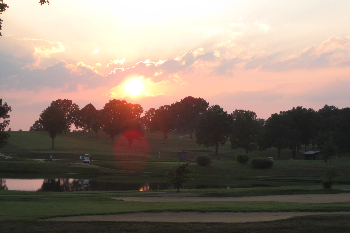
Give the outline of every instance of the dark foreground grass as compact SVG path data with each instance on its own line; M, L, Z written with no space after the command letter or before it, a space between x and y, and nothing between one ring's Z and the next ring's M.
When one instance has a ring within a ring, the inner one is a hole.
M283 232L287 233L304 232L312 233L315 232L319 233L340 232L350 232L350 215L339 215L337 216L317 216L295 217L290 219L267 222L245 223L162 223L140 222L61 222L39 221L4 221L0 222L1 225L0 232L22 232L26 233L41 232L50 232L59 233L63 232L78 233L82 232L86 233L95 232L109 233L139 232L144 233L155 232L170 233L187 232L191 233L206 232L244 232L279 233Z
M12 195L0 196L0 221L13 220L28 220L43 219L62 216L98 215L139 212L161 212L165 211L178 212L277 212L325 212L350 211L350 202L326 203L302 203L280 202L242 202L236 201L218 202L214 201L202 202L149 202L123 201L117 198L112 200L113 194L65 194L61 195L57 194L44 194L38 195Z

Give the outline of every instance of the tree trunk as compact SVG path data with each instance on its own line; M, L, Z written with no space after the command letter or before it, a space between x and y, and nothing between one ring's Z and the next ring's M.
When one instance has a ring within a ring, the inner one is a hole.
M296 146L293 146L292 149L292 158L295 159L296 157L296 148L297 150Z
M218 155L218 152L219 142L216 142L215 147L215 155Z
M52 137L52 151L54 148L54 137Z

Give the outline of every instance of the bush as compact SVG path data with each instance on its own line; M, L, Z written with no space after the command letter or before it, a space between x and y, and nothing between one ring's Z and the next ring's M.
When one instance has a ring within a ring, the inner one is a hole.
M322 185L324 189L330 189L331 188L333 184L333 180L329 179L325 179L322 181Z
M250 164L253 168L264 169L272 167L273 163L274 162L267 158L257 157L255 157L250 160Z
M245 154L239 154L241 155L236 155L236 161L238 161L240 163L244 164L248 162L249 160L249 156Z
M337 172L333 169L335 168L329 168L325 169L325 178L322 182L322 185L324 189L330 189L332 186L334 182L334 178L337 176Z
M207 156L198 156L197 158L196 156L196 161L199 166L206 166L210 164L211 163L211 159Z

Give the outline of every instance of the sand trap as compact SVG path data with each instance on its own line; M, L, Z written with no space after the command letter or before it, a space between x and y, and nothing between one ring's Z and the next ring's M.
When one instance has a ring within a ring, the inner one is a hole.
M140 212L142 213L132 213L108 215L73 216L69 217L60 217L48 219L46 220L55 221L124 221L147 222L219 222L228 223L247 222L270 221L290 218L295 216L299 216L328 214L350 214L350 212L254 212L244 213L222 212L209 212L205 213L193 212L171 212L149 213ZM288 202L316 203L346 202L350 201L350 194L346 193L342 194L319 194L297 195L256 196L252 197L182 197L178 196L168 197L119 197L113 199L128 201L151 202L175 202L182 201L195 202L218 201L265 201Z
M264 201L287 202L312 203L322 203L345 202L350 202L350 193L342 193L340 194L312 194L290 195L283 195L263 196L241 197L183 197L179 196L165 197L166 196L158 197L117 197L113 199L120 200L128 201L151 202L196 202L219 201Z
M299 216L328 214L350 214L350 212L279 212L257 212L243 213L221 212L210 212L206 213L190 212L162 212L158 213L130 213L126 214L104 215L79 216L65 217L59 217L46 220L55 221L113 221L118 222L122 221L145 222L215 222L230 223L249 222L270 221L290 218L295 216Z

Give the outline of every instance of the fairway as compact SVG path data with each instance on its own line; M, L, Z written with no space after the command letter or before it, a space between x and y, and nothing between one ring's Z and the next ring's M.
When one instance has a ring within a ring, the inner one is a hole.
M46 186L52 185L59 193L43 189L36 192L28 192L0 190L0 219L6 232L37 232L37 225L44 232L67 232L66 224L73 221L75 232L96 232L97 227L100 232L130 231L137 232L153 232L153 229L160 229L154 224L160 224L170 232L176 232L189 225L200 232L215 232L214 228L221 232L229 232L232 227L236 229L257 229L261 232L278 232L280 228L294 229L298 226L304 224L303 229L311 229L304 226L321 221L325 226L317 228L319 233L335 227L336 221L344 225L338 232L348 232L350 225L345 224L350 214L350 172L348 168L350 164L348 155L333 159L331 164L319 160L309 161L301 160L301 151L296 160L291 160L291 152L287 150L282 152L280 160L276 158L277 150L257 151L247 154L251 158L257 156L274 157L273 167L269 169L254 169L247 164L240 164L235 159L235 155L244 153L241 149L232 150L228 144L221 147L219 156L214 156L214 148L199 147L187 134L173 133L165 141L160 133L147 133L141 141L135 141L129 150L126 139L121 137L113 145L108 136L101 133L96 137L94 133L75 132L58 135L55 150L50 149L50 139L46 132L11 132L11 138L1 152L7 157L0 157L0 173L6 186L6 178L29 179L43 179ZM186 151L192 178L177 193L165 176L169 169L182 163L177 162L178 151ZM334 187L328 190L322 188L321 182L324 177L324 171L329 168L335 169L338 174ZM212 161L209 166L201 167L194 161L198 155L207 155ZM103 183L123 188L124 191L96 191ZM78 157L87 153L92 155L91 165L84 164ZM45 161L50 155L54 156L52 162ZM262 225L268 220L272 225ZM126 224L133 221L133 227ZM86 225L79 225L82 220ZM49 227L46 222L55 227Z

